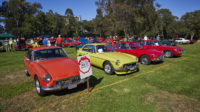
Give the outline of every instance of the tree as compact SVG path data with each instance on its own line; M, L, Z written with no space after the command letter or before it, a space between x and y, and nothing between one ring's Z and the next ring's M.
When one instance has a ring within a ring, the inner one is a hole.
M98 0L96 3L100 10L101 9L102 10L104 17L104 23L108 24L107 25L105 29L109 29L108 30L109 35L118 34L122 33L125 37L128 37L128 35L144 35L144 33L149 32L153 29L154 34L157 33L159 28L157 28L157 26L158 20L157 22L158 15L155 10L153 3L154 3L154 0L109 0ZM147 25L151 25L150 27Z
M49 23L46 16L44 12L40 11L36 16L36 20L34 21L36 21L36 25L37 31L35 31L39 34L46 34L48 30L48 25Z
M30 24L34 25L31 23L23 23L26 22L30 22L31 19L28 17L33 17L32 15L36 14L39 10L41 7L42 6L38 3L37 3L29 4L31 3L24 1L26 0L11 0L7 1L4 1L0 7L0 14L3 18L3 23L4 21L5 25L6 32L11 33L17 36L21 36L28 35L23 32L30 33L30 30L32 30L32 27L27 27L32 25L27 25ZM25 19L30 19L26 21Z
M64 20L65 24L65 25L63 29L62 30L62 34L67 34L67 35L72 37L73 36L79 35L78 34L78 27L77 29L78 24L73 14L73 13L72 9L68 8L67 8L65 12L65 17L64 18L65 22Z
M72 17L73 15L73 13L72 9L68 8L67 8L65 12L65 15L69 17Z
M200 21L199 23L200 19L200 10L195 10L197 11L187 13L181 17L181 20L184 24L188 30L187 33L189 36L190 34L192 39L194 35L195 37L195 39L199 39L200 37Z
M103 13L101 9L99 8L96 10L97 14L95 20L94 19L96 32L98 35L99 33L101 38L103 31L103 29L104 25L103 27L104 22Z
M158 12L161 18L162 33L162 34L164 37L165 38L169 38L167 37L171 34L169 34L167 29L170 29L168 28L171 23L175 22L178 18L178 17L172 15L171 11L168 9L161 9L159 10L158 11Z

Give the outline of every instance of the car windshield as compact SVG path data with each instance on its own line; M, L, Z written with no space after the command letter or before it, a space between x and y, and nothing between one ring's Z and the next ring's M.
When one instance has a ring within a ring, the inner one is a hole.
M67 42L74 42L71 40L67 40Z
M106 41L106 43L109 43L107 44L112 45L112 42L110 41Z
M62 48L53 48L51 49L46 49L38 50L34 52L34 60L39 60L50 59L54 58L67 57L67 55Z
M110 45L98 45L97 44L96 49L98 53L109 52L114 52L116 50Z
M131 49L134 49L141 48L141 45L137 43L130 43L129 45Z
M158 41L154 41L155 46L158 46L163 45L162 42Z

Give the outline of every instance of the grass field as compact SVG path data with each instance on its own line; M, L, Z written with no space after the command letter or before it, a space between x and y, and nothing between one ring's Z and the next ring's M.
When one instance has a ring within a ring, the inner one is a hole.
M26 52L0 53L0 111L13 112L39 111L44 112L77 112L81 111L96 112L111 112L115 111L120 112L169 112L200 112L200 61L200 43L196 43L194 44L181 46L184 50L183 56L175 58L165 59L163 63L147 65L140 65L140 70L139 72L121 76L113 75L110 76L105 74L104 71L98 68L92 67L93 71L93 76L90 78L91 92L87 93L86 85L82 85L75 89L71 90L65 90L51 93L45 97L40 97L36 94L33 80L29 77L26 77L24 72L23 57ZM76 53L75 48L65 48L69 56L76 59Z

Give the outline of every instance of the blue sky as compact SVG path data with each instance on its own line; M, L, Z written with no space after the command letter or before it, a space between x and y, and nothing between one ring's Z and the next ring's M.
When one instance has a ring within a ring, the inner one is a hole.
M54 11L52 12L56 12L62 15L64 15L65 11L67 8L71 8L73 11L74 15L78 16L80 15L83 21L84 20L90 20L96 16L96 10L97 6L95 5L95 1L97 0L28 0L26 1L33 2L40 2L43 7L42 11L46 12L50 9ZM176 16L180 17L186 13L187 12L191 12L196 10L200 10L200 0L156 0L156 3L159 3L161 6L161 8L165 8L170 9L170 10L174 16Z

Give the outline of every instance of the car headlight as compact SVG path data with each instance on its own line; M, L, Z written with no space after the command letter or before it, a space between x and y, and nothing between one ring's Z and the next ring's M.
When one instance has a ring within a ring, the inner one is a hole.
M120 65L120 61L118 59L116 62L116 65Z
M152 54L152 57L155 57L155 54Z
M47 74L43 76L43 80L44 82L48 82L51 81L51 76L48 74Z

